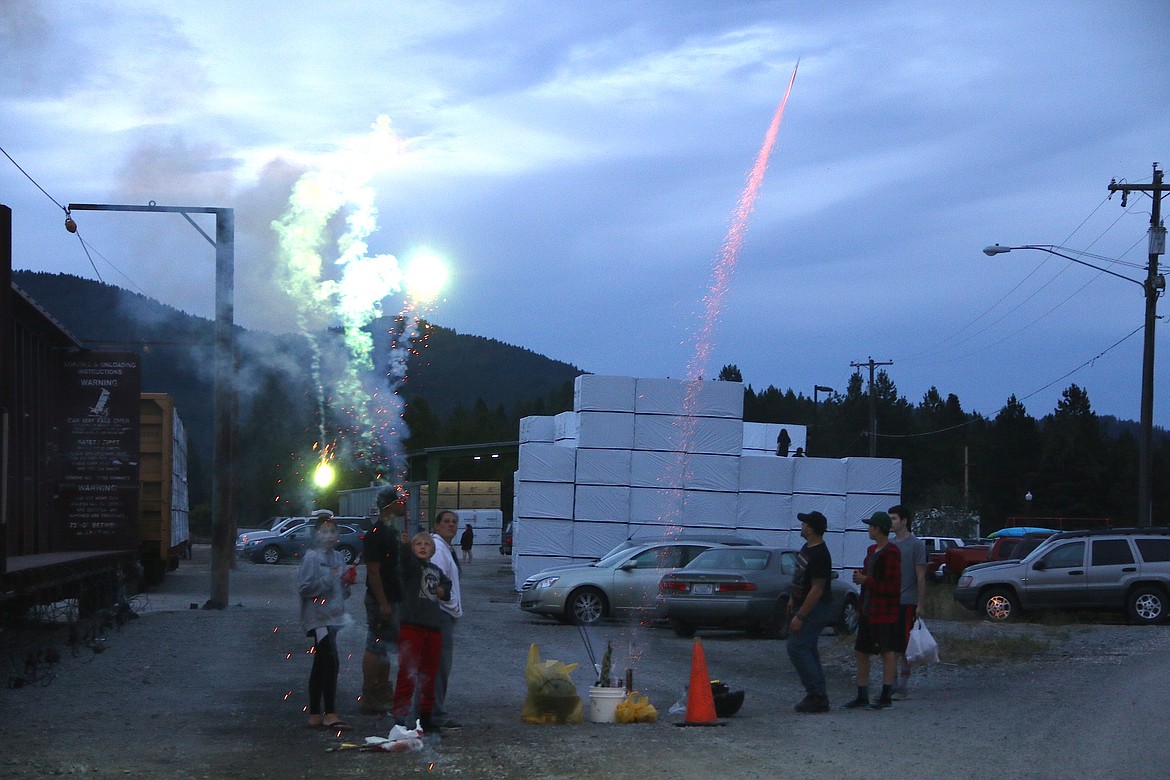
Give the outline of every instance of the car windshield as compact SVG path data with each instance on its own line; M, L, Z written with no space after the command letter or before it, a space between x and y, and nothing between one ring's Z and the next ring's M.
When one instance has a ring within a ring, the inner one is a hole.
M587 565L601 567L612 567L628 556L630 550L637 545L626 542L612 550L603 557L595 562Z
M700 554L689 564L684 568L695 569L758 571L766 567L770 554L768 550L744 548L723 548L709 550Z

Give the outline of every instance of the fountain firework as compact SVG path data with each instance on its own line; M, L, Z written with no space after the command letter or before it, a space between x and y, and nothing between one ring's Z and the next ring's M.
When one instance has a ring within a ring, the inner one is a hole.
M376 467L388 464L396 482L403 468L399 441L404 435L401 418L402 404L396 392L405 377L409 341L417 334L418 302L409 300L397 317L385 370L388 386L385 391L369 390L374 373L373 338L366 326L383 313L383 300L404 287L404 274L395 255L369 255L367 239L377 228L375 193L369 182L378 162L402 151L385 116L377 118L370 134L353 146L329 155L318 169L307 172L295 184L286 211L274 224L281 256L281 284L294 303L296 325L311 348L310 370L317 400L319 472L338 454L337 438L348 439L349 454ZM323 374L325 326L336 322L346 349L328 389ZM336 240L336 258L327 269L322 254L331 225L343 211L345 228ZM327 430L328 407L349 419L334 432Z

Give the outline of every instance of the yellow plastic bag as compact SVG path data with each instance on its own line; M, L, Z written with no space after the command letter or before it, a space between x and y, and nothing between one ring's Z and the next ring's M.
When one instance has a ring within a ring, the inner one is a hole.
M615 722L620 723L654 723L657 718L656 708L650 703L647 697L633 690L627 695L626 699L617 705L615 712Z
M520 717L523 722L537 724L579 724L583 722L583 706L576 689L569 677L570 673L578 667L578 663L566 664L556 660L541 661L537 644L531 644L526 669L527 694Z

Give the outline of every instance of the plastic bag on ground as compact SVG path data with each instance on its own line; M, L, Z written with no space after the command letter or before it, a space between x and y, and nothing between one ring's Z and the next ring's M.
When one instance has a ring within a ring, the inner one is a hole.
M649 701L648 697L633 691L627 694L626 699L617 705L615 712L615 722L620 723L654 723L657 719L657 710Z
M583 705L569 674L578 667L577 663L566 664L556 660L541 661L538 646L532 643L529 651L525 674L528 692L522 709L521 718L523 722L537 724L579 724L584 722Z
M409 752L421 750L423 746L423 731L420 724L416 720L416 727L411 729L398 725L393 727L386 738L371 736L365 738L365 744L386 752Z
M910 633L905 654L906 662L912 666L928 666L939 662L938 644L927 628L923 620L917 619Z

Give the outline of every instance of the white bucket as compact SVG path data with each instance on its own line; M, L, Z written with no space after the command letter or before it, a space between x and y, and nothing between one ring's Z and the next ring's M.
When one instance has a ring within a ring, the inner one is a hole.
M616 707L626 698L626 692L624 688L599 687L589 687L590 721L596 723L611 723L615 722Z

